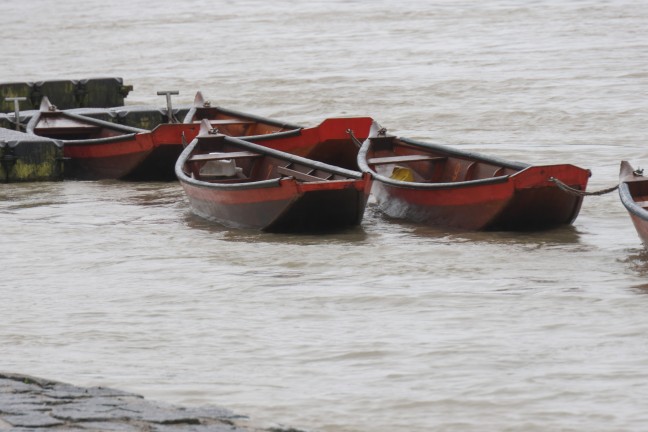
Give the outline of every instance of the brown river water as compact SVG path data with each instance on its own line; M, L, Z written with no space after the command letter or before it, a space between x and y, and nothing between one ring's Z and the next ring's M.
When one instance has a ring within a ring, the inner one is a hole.
M249 416L255 424L325 432L450 431L640 431L648 427L648 258L616 193L586 198L575 225L540 233L452 232L385 219L370 202L362 227L333 235L280 235L222 228L192 215L179 183L67 182L0 185L0 370L36 375L80 385L111 386L143 394L147 398L188 405L216 404ZM643 1L450 1L181 1L1 1L0 82L119 76L134 87L126 103L164 106L158 90L180 90L176 104L189 104L199 89L217 105L313 126L326 117L369 114L394 134L535 164L572 163L591 170L590 189L597 190L616 185L620 159L648 167L648 5Z

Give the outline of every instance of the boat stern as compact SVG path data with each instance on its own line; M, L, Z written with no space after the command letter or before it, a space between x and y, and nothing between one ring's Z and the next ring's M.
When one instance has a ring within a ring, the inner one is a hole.
M547 229L562 225L571 224L579 214L584 196L577 191L585 191L591 172L585 169L573 165L566 164L562 165L532 166L511 176L515 191L513 198L490 228L513 230L528 230Z

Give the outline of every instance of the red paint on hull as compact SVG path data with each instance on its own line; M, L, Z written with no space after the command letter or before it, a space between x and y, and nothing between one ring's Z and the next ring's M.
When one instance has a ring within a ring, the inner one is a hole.
M153 149L151 137L146 134L134 134L125 139L119 138L113 141L95 142L65 142L63 149L64 156L70 160L66 165L66 177L84 180L113 179L121 179L129 174L150 155Z
M484 186L474 186L462 191L451 189L428 191L398 187L376 181L374 184L373 193L377 200L381 210L389 217L427 224L433 226L472 230L486 229L491 222L506 206L512 195L511 185L506 183Z
M238 190L217 190L194 185L186 182L181 183L195 213L207 219L232 228L244 228L283 232L308 231L323 231L354 226L361 222L368 197L367 180L347 181L303 184L291 179L283 179L276 186Z
M533 166L519 172L510 177L514 192L509 202L496 219L491 222L488 229L519 230L544 229L573 223L580 211L583 197L565 192L549 179L555 178L576 189L585 190L589 177L589 171L570 165L553 165L549 166Z
M374 192L381 210L388 216L443 228L471 230L527 230L544 229L573 222L579 212L583 197L563 191L550 179L555 178L576 189L585 190L589 176L589 171L570 165L532 166L487 157L442 146L388 136L383 133L374 138L366 140L358 156L358 164L361 169L370 171L375 177Z
M183 142L186 143L190 142L196 137L200 130L200 124L184 124L176 123L174 124L162 124L153 129L151 132L146 132L141 135L149 135L152 143L152 151L147 156L127 177L129 180L148 181L172 181L176 179L174 168L176 162L184 147Z

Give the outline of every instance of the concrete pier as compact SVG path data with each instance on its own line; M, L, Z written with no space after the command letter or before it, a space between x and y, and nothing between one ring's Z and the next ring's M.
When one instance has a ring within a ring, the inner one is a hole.
M294 429L283 429L279 428L263 429L253 428L245 425L246 417L238 415L226 409L212 406L192 408L180 407L146 400L140 395L103 387L79 387L64 383L26 375L0 372L0 431L67 431L168 432L256 432L262 431L279 432L301 432Z
M28 134L10 129L0 128L0 183L7 183L41 181L50 181L63 180L64 162L62 144L51 139Z

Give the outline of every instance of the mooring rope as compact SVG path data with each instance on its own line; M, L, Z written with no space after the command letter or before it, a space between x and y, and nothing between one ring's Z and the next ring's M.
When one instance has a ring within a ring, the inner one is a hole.
M363 147L362 146L362 142L361 142L356 138L352 129L347 129L346 131L347 133L350 137L353 143L359 148Z
M619 184L615 185L615 186L597 191L590 192L584 191L579 190L571 187L559 180L554 177L550 177L549 180L553 182L562 190L568 193L580 196L598 196L606 194L614 191L618 189Z

